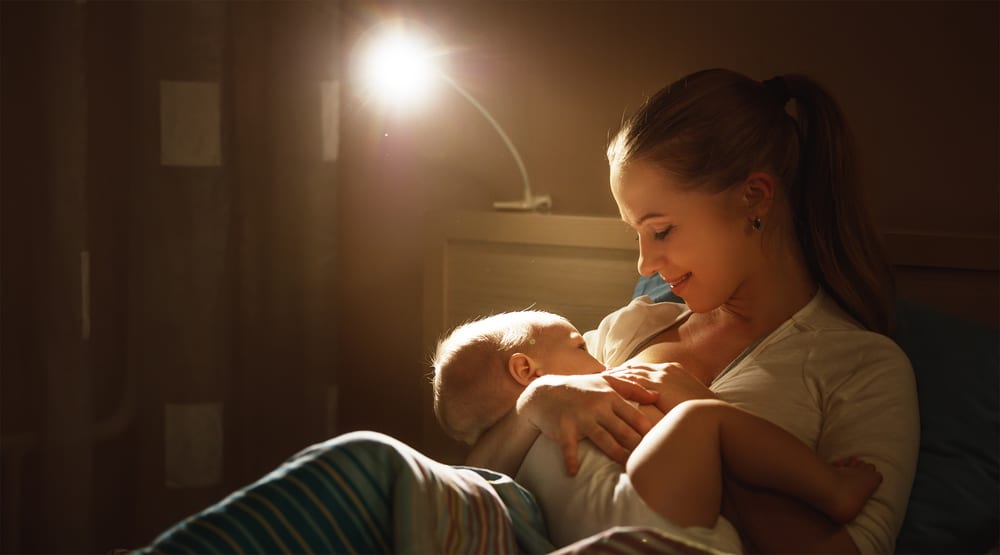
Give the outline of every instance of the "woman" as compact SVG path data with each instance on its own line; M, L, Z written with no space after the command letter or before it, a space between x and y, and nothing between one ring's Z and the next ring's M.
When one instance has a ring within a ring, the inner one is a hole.
M548 376L534 381L519 398L517 409L478 441L468 459L469 465L515 465L540 432L561 442L568 473L577 472L577 442L584 437L623 464L651 423L626 400L670 406L689 399L718 398L749 410L789 430L828 461L854 454L878 466L886 479L857 520L840 527L789 498L743 487L735 480L727 480L723 513L738 529L748 552L891 552L901 524L915 469L919 435L915 385L907 358L888 337L894 296L891 273L863 204L854 169L848 134L837 105L815 82L800 76L779 77L760 83L730 71L716 69L695 73L658 92L626 123L608 147L611 188L623 220L637 232L640 250L638 269L641 275L659 274L688 305L675 322L649 339L635 354L664 363L630 367L610 379L592 376ZM785 110L794 99L795 117Z

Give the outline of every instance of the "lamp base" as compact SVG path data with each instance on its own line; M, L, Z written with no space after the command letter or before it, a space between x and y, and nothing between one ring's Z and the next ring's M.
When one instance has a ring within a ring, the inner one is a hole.
M551 197L548 195L530 195L524 199L512 201L497 201L493 203L494 210L513 211L537 211L550 209L552 205Z

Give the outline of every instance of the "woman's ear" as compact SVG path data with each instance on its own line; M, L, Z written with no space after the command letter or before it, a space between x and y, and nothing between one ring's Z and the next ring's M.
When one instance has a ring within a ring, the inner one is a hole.
M751 218L757 218L766 219L772 205L776 188L776 179L772 174L761 171L757 171L751 173L744 182L742 189L742 199Z
M515 381L525 387L530 384L533 380L541 375L540 366L530 357L523 353L514 353L510 358L508 362L508 371Z

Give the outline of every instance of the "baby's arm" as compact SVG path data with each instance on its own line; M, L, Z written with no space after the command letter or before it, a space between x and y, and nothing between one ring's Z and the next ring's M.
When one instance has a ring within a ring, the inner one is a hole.
M751 536L756 547L765 552L791 551L832 553L836 552L891 553L904 516L919 445L919 432L915 385L910 365L899 347L886 338L872 334L865 338L854 334L849 340L827 339L829 352L822 357L828 361L851 362L850 366L826 379L820 406L823 416L816 451L825 460L837 460L854 453L879 469L885 479L858 516L846 526L834 525L813 512L794 506L795 501L783 495L770 500L767 495L736 487L730 488L734 507L744 524L736 526ZM794 531L798 537L791 537L787 531Z
M727 473L725 477L723 514L733 522L751 551L756 549L838 553L857 551L845 527L832 521L810 506L788 495L745 485ZM637 356L626 364L639 367L626 369L625 373L635 373L643 386L660 392L659 407L668 412L674 406L687 399L714 397L712 392L669 364L653 364ZM638 449L655 449L655 440L648 436L643 438Z

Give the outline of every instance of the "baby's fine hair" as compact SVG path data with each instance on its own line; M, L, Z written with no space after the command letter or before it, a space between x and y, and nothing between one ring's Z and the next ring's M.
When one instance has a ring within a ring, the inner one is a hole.
M530 353L536 349L535 342L541 329L554 324L568 322L564 317L535 309L497 314L470 321L455 328L439 341L432 360L434 412L446 435L470 445L475 443L481 434L506 414L517 400L505 394L511 389L503 381L512 379L507 373L507 365L510 358L516 352Z

